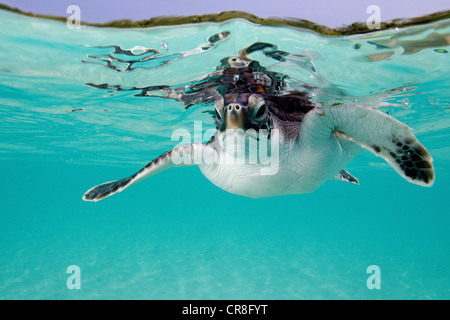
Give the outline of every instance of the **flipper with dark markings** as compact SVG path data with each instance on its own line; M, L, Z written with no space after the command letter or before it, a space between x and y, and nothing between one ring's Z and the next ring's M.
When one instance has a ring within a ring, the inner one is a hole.
M206 149L214 156L215 152L213 148L204 144L195 143L177 147L165 153L153 160L138 172L131 176L126 178L104 183L96 186L87 191L83 196L83 200L95 202L101 200L114 194L122 191L134 184L146 178L171 167L176 166L199 164L202 158L199 158L200 154L202 157L206 155L205 150Z
M324 112L320 117L333 131L337 135L352 141L388 162L395 171L406 180L412 183L423 186L428 187L433 185L435 177L434 168L432 163L433 159L428 151L410 131L408 126L393 118L377 110L367 107L359 105L346 104L334 106L324 110Z

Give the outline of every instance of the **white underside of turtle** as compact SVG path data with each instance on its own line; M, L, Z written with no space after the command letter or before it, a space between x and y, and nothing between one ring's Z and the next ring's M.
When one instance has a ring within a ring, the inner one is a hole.
M230 131L236 143L227 143L225 150L221 142L227 133L218 129L214 138L207 144L189 144L176 147L152 161L137 173L127 178L104 183L88 190L82 198L87 201L97 201L119 192L140 181L170 167L196 163L205 177L218 187L231 193L254 198L268 197L282 195L307 193L315 191L328 179L337 179L358 184L358 180L344 169L364 148L382 158L402 177L409 182L422 186L431 186L434 181L434 171L430 154L411 132L406 125L379 111L365 106L353 104L342 104L326 108L316 105L301 121L294 123L278 119L275 115L271 115L273 123L271 145L275 147L268 158L255 162L243 161L236 154L244 155L247 144L242 144L240 137L257 143L253 134L247 136L245 131ZM205 157L200 163L193 160L200 154ZM180 153L184 156L185 161L180 163ZM239 153L240 148L245 151Z

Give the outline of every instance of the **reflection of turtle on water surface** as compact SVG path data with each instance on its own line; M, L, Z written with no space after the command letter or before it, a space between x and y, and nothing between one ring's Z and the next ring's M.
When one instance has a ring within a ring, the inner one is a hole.
M343 104L326 107L309 100L305 92L286 88L285 75L267 70L256 61L249 59L247 55L257 50L274 49L273 45L257 42L241 51L238 56L226 58L214 73L189 85L175 89L163 86L142 89L142 95L148 95L152 91L159 90L164 93L166 98L172 98L182 102L186 107L199 103L215 102L215 116L216 132L207 144L195 143L178 146L156 158L135 174L127 178L101 184L87 191L82 198L87 201L97 201L121 191L150 176L173 166L196 164L207 178L218 187L232 193L255 198L312 192L330 178L334 178L358 184L357 179L343 169L364 148L386 160L397 173L408 181L423 186L431 186L434 181L434 171L430 154L404 124L377 110L356 104ZM282 61L286 52L271 50L263 53Z

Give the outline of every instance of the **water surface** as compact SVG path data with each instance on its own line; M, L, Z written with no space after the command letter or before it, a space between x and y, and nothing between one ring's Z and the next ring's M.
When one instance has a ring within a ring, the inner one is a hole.
M0 11L0 157L3 182L0 186L0 299L336 299L449 299L450 224L447 186L450 182L450 107L448 75L450 71L449 47L450 21L444 20L420 26L341 37L328 37L298 29L257 25L238 19L220 23L206 23L144 29L83 28L71 30L63 23ZM179 127L194 131L194 121L202 120L203 130L214 128L211 103L193 104L187 108L175 99L165 99L155 85L174 89L193 84L215 71L223 58L231 56L255 42L270 43L287 56L279 60L259 50L250 56L269 70L289 76L288 85L292 88L308 88L311 99L325 104L359 102L387 112L408 125L433 156L437 180L432 188L423 188L405 182L382 160L365 151L346 168L360 180L360 186L330 180L315 193L254 200L226 193L208 182L196 167L175 168L161 173L115 196L94 204L82 201L81 197L86 190L99 183L129 176L157 156L179 142L170 140L172 132ZM66 285L68 265L78 265L81 269L81 290L69 290ZM378 265L382 273L381 290L369 290L366 285L369 265ZM211 37L226 32L230 35L219 41L212 41Z

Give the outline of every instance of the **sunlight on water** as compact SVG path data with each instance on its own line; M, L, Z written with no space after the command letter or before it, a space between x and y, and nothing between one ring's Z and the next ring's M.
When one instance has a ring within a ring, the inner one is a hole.
M285 299L360 298L449 299L450 225L447 185L450 181L450 81L450 20L401 29L341 37L328 37L292 28L255 25L244 20L142 29L85 28L70 30L62 23L0 11L0 156L3 168L0 204L0 299L48 299L135 298L162 299ZM403 181L383 160L365 152L350 164L349 170L360 179L360 186L331 181L312 194L254 200L226 193L209 183L196 168L170 169L113 198L94 204L82 202L81 196L91 185L127 176L179 142L170 140L174 130L184 128L193 133L195 121L202 121L203 130L214 128L214 96L202 95L212 88L219 89L249 81L245 74L221 75L226 58L235 56L245 48L254 48L246 54L259 65L251 81L259 84L269 80L271 92L280 94L299 89L312 101L328 106L344 103L357 103L376 108L407 124L433 156L437 183L431 188L422 188ZM376 264L382 269L382 289L368 290L366 268ZM81 290L68 290L66 268L77 264L82 270Z

